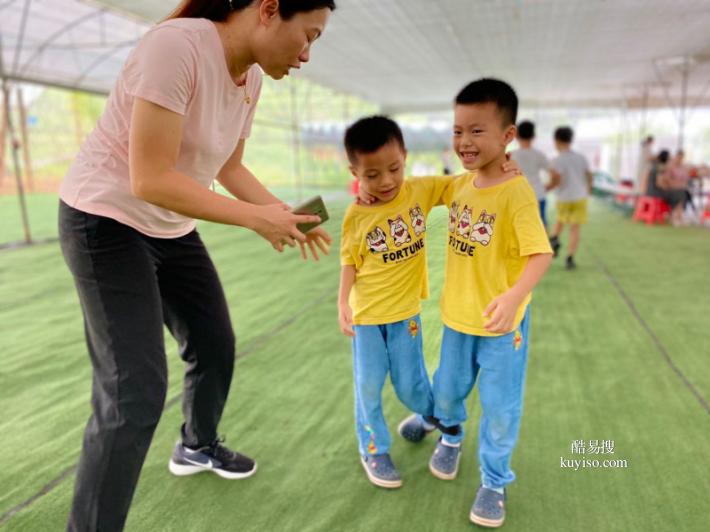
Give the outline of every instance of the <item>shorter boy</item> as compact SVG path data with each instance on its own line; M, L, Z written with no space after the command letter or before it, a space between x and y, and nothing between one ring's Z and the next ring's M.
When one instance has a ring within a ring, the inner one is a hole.
M518 124L517 131L517 140L520 148L512 152L511 158L519 164L522 172L528 180L535 193L539 206L541 218L545 227L547 227L546 210L546 188L541 176L541 172L550 172L550 164L545 154L532 146L535 136L535 127L533 123L529 121L522 121Z
M345 334L352 337L356 430L362 464L370 482L382 488L396 488L402 485L402 480L389 455L390 437L383 414L381 394L388 372L398 398L416 415L417 431L399 430L405 438L417 441L434 429L432 392L423 356L420 300L429 296L425 250L428 212L438 203L445 188L453 179L449 177L426 177L404 180L406 152L401 131L396 122L382 116L360 119L347 130L344 139L351 172L359 182L361 195L368 195L374 202L368 205L360 203L350 205L344 217L341 238L341 275L338 306L340 327Z
M587 199L591 191L592 183L592 177L587 160L584 156L572 150L573 130L569 127L564 126L556 129L554 133L555 144L559 154L552 162L552 179L548 189L557 188L557 220L553 231L550 237L550 241L556 258L561 244L559 238L565 226L570 225L570 236L566 266L568 270L576 268L574 257L579 244L581 225L587 223Z

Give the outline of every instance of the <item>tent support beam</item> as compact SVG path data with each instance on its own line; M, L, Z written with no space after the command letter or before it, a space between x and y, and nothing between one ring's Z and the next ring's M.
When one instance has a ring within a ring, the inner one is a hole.
M19 144L16 139L15 135L10 106L10 90L8 85L8 81L4 74L5 70L3 58L3 44L2 37L0 34L0 79L2 87L5 122L11 146L15 176L18 193L18 197L24 234L24 239L27 244L31 244L32 240L30 230L24 190L22 182L21 170L18 153Z
M27 126L27 110L24 101L24 97L22 87L18 86L16 89L17 100L20 116L20 131L22 142L22 148L26 182L29 191L34 192L34 176L31 157L29 136Z

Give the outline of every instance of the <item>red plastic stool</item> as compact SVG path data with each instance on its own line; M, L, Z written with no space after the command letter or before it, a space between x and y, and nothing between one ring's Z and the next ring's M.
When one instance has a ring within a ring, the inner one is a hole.
M359 180L354 178L350 184L349 189L350 194L354 196L358 196L359 192Z
M660 198L648 196L640 196L637 201L635 211L633 217L633 222L641 221L646 223L646 224L665 223L666 215L670 213L671 210L668 204Z
M704 225L709 219L710 221L710 203L707 203L705 207L701 218L701 223Z

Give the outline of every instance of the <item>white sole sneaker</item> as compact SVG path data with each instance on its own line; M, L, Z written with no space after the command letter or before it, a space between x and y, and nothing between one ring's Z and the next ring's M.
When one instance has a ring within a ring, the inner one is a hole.
M257 470L256 462L253 468L249 471L241 473L231 472L220 469L210 468L202 466L178 464L171 459L169 462L169 471L176 476L187 476L197 474L203 472L212 472L222 478L233 480L248 478L255 474Z

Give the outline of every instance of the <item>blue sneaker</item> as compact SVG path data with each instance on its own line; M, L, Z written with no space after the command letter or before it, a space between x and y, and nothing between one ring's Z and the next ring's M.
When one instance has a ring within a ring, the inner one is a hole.
M207 471L211 471L221 477L228 479L242 479L252 476L256 471L257 467L255 461L245 456L233 451L222 445L222 440L217 439L212 444L196 449L191 449L185 446L181 442L177 443L169 463L170 472L178 476L185 476Z
M484 527L495 528L502 526L505 519L505 495L480 485L476 497L470 512L470 518L471 522Z
M412 414L403 420L398 427L398 433L406 440L410 442L415 443L422 441L426 436L428 434L437 428L432 424L425 423L425 421L419 414Z
M429 463L429 467L432 474L436 477L443 480L452 480L456 478L459 466L461 450L461 444L454 446L446 443L440 437Z
M402 487L402 480L388 453L376 455L361 456L361 462L371 483L380 487L392 489Z

